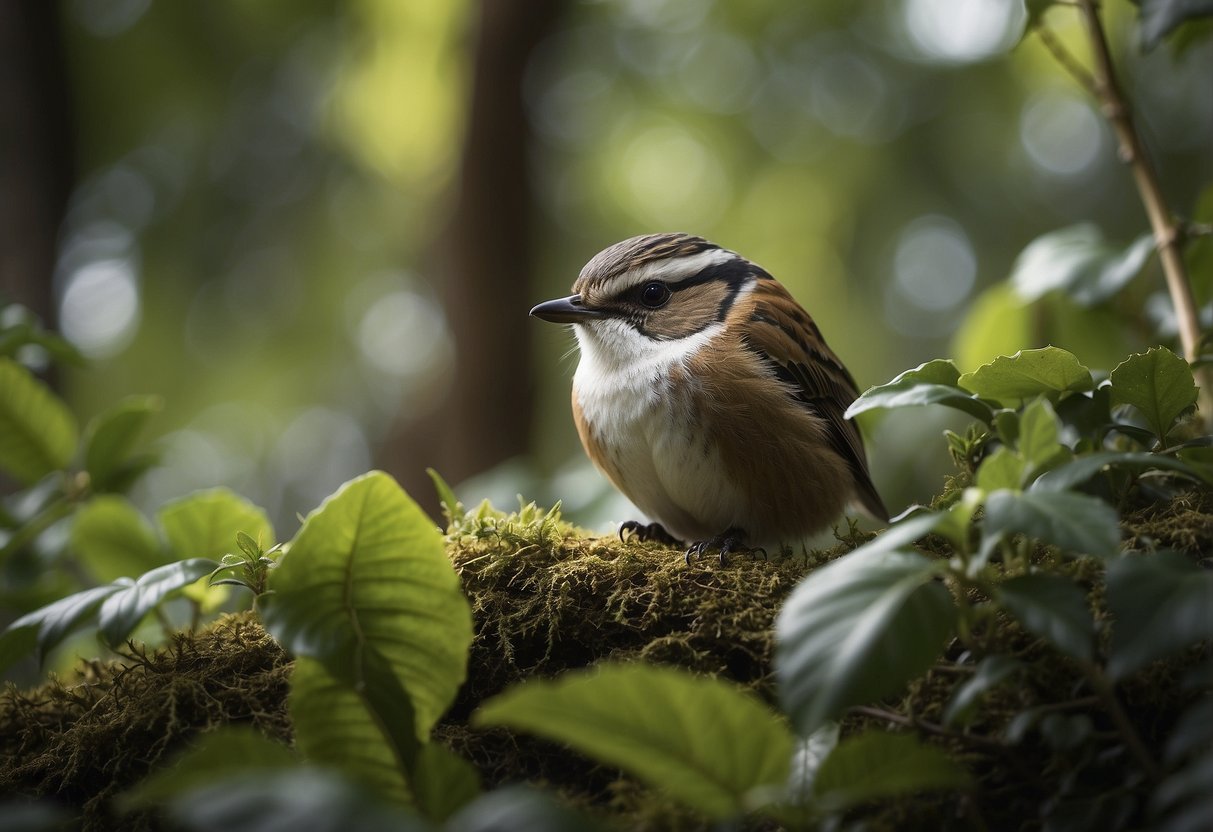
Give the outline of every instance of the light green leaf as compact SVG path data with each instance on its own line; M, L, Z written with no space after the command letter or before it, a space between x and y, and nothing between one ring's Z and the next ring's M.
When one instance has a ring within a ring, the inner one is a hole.
M1196 404L1198 394L1192 371L1187 362L1166 348L1156 346L1145 353L1131 356L1113 370L1110 377L1112 404L1130 404L1141 413L1153 433L1164 443L1176 419Z
M424 816L437 822L445 821L480 795L480 774L472 764L437 742L430 742L420 747L409 784L416 804Z
M861 804L879 800L931 791L969 789L973 782L968 773L938 747L926 744L909 734L895 734L880 730L870 729L839 744L824 761L813 784L817 805L827 812L839 812Z
M6 471L23 484L31 485L49 472L66 468L76 449L78 430L75 420L62 400L25 368L8 358L0 357L0 469Z
M1036 339L1036 319L1037 311L1027 305L1007 282L998 282L985 289L974 299L952 339L951 353L961 368L977 368L998 356L1007 354Z
M1110 558L1120 550L1120 532L1116 513L1109 505L1094 497L1072 492L1018 492L1003 490L991 493L987 498L984 531L985 536L1020 533L1075 554L1087 554Z
M854 705L863 704L896 692L937 658L954 626L956 612L950 594L935 578L937 565L917 554L860 549L810 574L794 590L777 618L775 668L781 702L800 732L806 735Z
M900 374L888 383L871 388L865 392L852 403L846 412L846 419L874 409L940 404L959 409L987 422L991 419L992 411L988 405L976 399L957 386L959 372L950 360L936 359Z
M1023 300L1032 301L1051 291L1060 291L1081 305L1090 306L1103 302L1117 293L1141 271L1154 248L1153 236L1147 233L1140 236L1125 249L1110 247L1096 225L1085 223L1044 234L1033 241L1022 252L1014 265L1009 280Z
M105 491L112 485L122 485L127 467L132 463L131 452L149 419L163 408L163 400L157 396L130 396L91 420L84 433L84 464L94 490ZM133 460L135 467L142 471L146 460Z
M419 744L414 737L410 747L407 739L401 740L400 733L381 722L382 717L392 718L391 710L373 707L368 701L365 685L361 690L331 674L316 660L301 656L296 659L287 706L295 732L296 747L305 759L342 771L387 802L406 805L412 801L407 784L407 769L415 760ZM407 696L403 696L400 703L406 714L412 717Z
M1057 575L1031 574L1012 578L999 584L996 591L996 600L1007 610L1031 633L1048 641L1067 655L1084 661L1092 658L1095 633L1094 621L1085 593L1071 580Z
M463 505L457 498L453 490L435 469L427 467L426 471L433 483L443 509L448 525L455 523L462 519L465 513L465 509Z
M1080 364L1074 355L1064 350L1051 346L1040 349L1022 350L1011 356L1002 356L970 373L960 376L960 386L984 398L994 399L1004 403L1012 403L1038 395L1056 396L1064 392L1079 392L1094 389L1094 381L1088 369Z
M1051 463L1063 450L1059 440L1059 429L1057 417L1047 399L1033 400L1024 410L1020 418L1019 433L1016 446L1029 471L1035 471Z
M723 680L696 677L679 669L634 664L602 666L590 671L566 673L552 682L533 678L486 702L473 716L473 725L499 725L536 734L568 745L593 758L621 768L714 819L733 818L745 812L747 792L765 785L783 785L787 777L794 739L780 718L753 695Z
M372 650L382 656L399 687L408 692L416 713L416 736L423 740L454 697L465 676L467 652L472 638L471 612L457 576L447 557L442 537L430 519L385 472L373 472L346 483L309 516L277 568L270 573L271 595L263 600L262 613L266 628L294 655L315 658L339 679L365 682L367 668L358 663Z
M237 532L245 532L267 549L274 545L274 531L263 510L225 487L196 492L167 504L159 510L158 517L171 550L180 557L207 557L217 559L235 550Z
M99 582L109 583L120 577L135 577L165 562L165 555L151 525L127 499L116 495L101 495L89 501L77 512L72 520L70 547L82 566Z
M1025 467L1024 460L1017 454L1006 447L1002 446L997 448L982 461L976 473L975 485L989 493L1000 489L1018 490L1023 482Z
M1107 566L1106 582L1108 607L1113 617L1113 624L1108 671L1113 678L1123 678L1150 662L1187 649L1199 641L1213 638L1213 572L1199 567L1189 558L1174 552L1159 552L1155 554L1130 555L1111 561Z
M227 725L202 735L167 768L158 769L131 790L119 796L117 804L121 812L163 804L169 799L213 783L266 772L297 767L300 763L285 745L267 738L256 730L247 726Z
M117 591L107 596L101 604L98 619L101 633L111 646L119 644L132 632L144 616L171 594L207 575L219 565L216 561L203 558L195 558L162 565L142 575L132 583L120 585Z

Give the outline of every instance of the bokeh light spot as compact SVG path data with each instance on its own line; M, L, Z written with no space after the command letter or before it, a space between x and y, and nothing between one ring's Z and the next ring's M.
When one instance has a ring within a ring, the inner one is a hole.
M82 265L67 276L60 304L60 325L64 335L90 358L106 358L121 352L133 339L140 317L140 301L134 262L128 258L96 260Z
M1103 136L1099 119L1087 102L1066 90L1048 89L1034 95L1026 102L1020 117L1019 132L1021 142L1033 164L1047 173L1063 176L1072 176L1083 173L1097 160L1103 148Z
M1026 22L1026 14L1022 0L906 0L903 11L905 25L913 45L924 59L944 63L965 63L983 60L1008 50L1018 41Z

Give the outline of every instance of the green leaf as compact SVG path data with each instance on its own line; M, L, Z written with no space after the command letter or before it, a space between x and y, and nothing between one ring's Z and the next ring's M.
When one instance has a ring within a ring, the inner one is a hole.
M1029 490L1034 493L1054 493L1068 491L1086 482L1105 470L1112 469L1135 473L1152 470L1165 470L1184 475L1198 481L1210 482L1204 472L1182 460L1145 452L1099 452L1078 457L1044 474L1032 484Z
M826 758L817 775L814 785L817 804L826 812L839 812L861 804L879 800L931 791L969 789L972 785L972 777L940 748L925 744L910 734L895 734L876 729L869 730L843 741Z
M0 653L6 659L18 659L22 656L15 651L22 646L29 644L29 636L21 631L36 632L37 657L40 664L47 653L56 647L72 632L85 625L106 598L122 589L124 585L118 584L91 588L65 597L51 604L26 614L10 624L5 633L5 642Z
M149 419L163 408L163 400L157 396L130 396L91 420L85 431L84 442L84 458L85 470L89 473L91 486L98 491L107 491L112 483L121 483L126 468L131 462L131 452ZM136 460L135 465L144 465L144 460Z
M134 629L144 616L171 594L207 575L218 566L216 561L203 558L194 558L163 565L144 574L132 583L120 585L117 591L106 597L101 605L98 619L102 635L111 646L121 643Z
M284 744L269 739L253 728L246 726L227 725L202 735L168 767L158 769L131 790L119 796L116 803L122 812L164 804L169 799L206 785L246 775L296 767L300 763Z
M478 770L464 759L442 745L431 741L420 748L412 774L410 786L416 804L425 817L438 822L446 821L461 808L475 800L480 793L480 778Z
M1017 454L1004 446L997 448L983 460L976 473L975 482L976 486L988 492L1004 489L1019 490L1024 477L1025 465L1023 459Z
M952 725L967 722L980 699L984 694L993 689L1023 668L1023 664L1011 656L995 654L987 656L980 661L971 677L959 686L945 709L943 719L945 725Z
M225 488L217 488L197 492L165 505L157 515L171 550L180 557L205 557L217 559L233 551L237 532L244 532L268 549L274 544L274 532L265 512L244 498Z
M982 397L1009 403L1039 395L1056 396L1064 392L1093 390L1094 382L1088 369L1080 364L1074 355L1064 350L1051 346L1045 348L1019 351L1012 356L1002 356L970 373L962 375L959 382L961 386Z
M1085 593L1071 580L1057 575L1031 574L1012 578L999 584L996 590L996 600L1007 610L1031 633L1048 641L1064 653L1077 659L1087 661L1092 658L1095 633L1094 621Z
M403 805L411 802L407 781L407 769L415 760L420 743L413 737L401 738L398 731L387 726L383 720L392 718L391 709L373 708L368 701L366 685L359 689L335 676L316 660L301 656L295 662L287 708L295 731L295 746L307 760L328 766L347 774L385 801ZM402 696L400 703L406 715L415 722L407 696Z
M1034 301L1049 292L1058 291L1083 306L1093 306L1115 295L1141 271L1154 248L1153 236L1149 233L1142 234L1123 250L1107 244L1098 228L1092 224L1084 223L1044 234L1033 241L1022 252L1014 265L1009 279L1019 296L1028 301Z
M1189 558L1173 551L1146 555L1129 555L1112 561L1107 565L1106 585L1108 606L1114 620L1107 669L1112 678L1120 679L1153 661L1187 649L1199 641L1213 638L1213 572L1199 567Z
M1131 356L1111 372L1111 398L1113 405L1130 404L1141 413L1153 433L1164 443L1176 419L1195 405L1198 395L1192 371L1186 361L1164 347L1155 347L1145 353Z
M874 409L940 404L955 408L988 422L993 414L988 405L976 399L957 386L958 370L950 360L936 359L902 373L886 384L870 388L852 403L846 412L846 419Z
M427 467L426 471L433 483L443 509L448 525L455 523L462 519L465 514L465 509L463 505L457 498L453 490L435 469Z
M1020 533L1075 554L1087 554L1110 558L1120 550L1120 532L1116 512L1108 505L1095 497L1069 492L1030 491L1021 493L1008 490L992 492L987 498L984 531L985 536Z
M1213 0L1141 0L1141 20L1140 37L1143 50L1151 50L1164 38L1187 20L1196 18L1213 16Z
M1033 472L1052 463L1064 451L1059 440L1060 435L1057 417L1047 399L1033 400L1024 410L1020 418L1019 433L1016 446L1029 471Z
M416 712L416 736L422 740L452 701L465 676L467 652L472 638L471 612L457 576L447 557L442 537L428 516L384 472L372 472L345 484L308 517L279 566L270 573L271 596L263 600L262 613L266 628L292 653L316 659L338 678L366 681L360 661L372 649L384 658L399 687L408 692Z
M281 771L259 773L253 777L231 778L192 790L173 799L167 808L168 828L190 830L194 832L266 832L270 830L298 830L306 832L435 832L434 827L404 809L380 803L359 784L349 782L334 771L298 767Z
M70 548L82 566L99 582L109 583L120 577L131 577L139 575L165 562L165 556L151 525L127 499L116 495L101 495L87 502L74 516L71 529Z
M937 565L917 554L860 549L810 574L794 590L777 618L775 668L781 702L800 732L805 735L854 705L863 704L900 691L909 679L926 669L939 655L953 629L956 613L950 594L935 578Z
M952 340L951 352L960 367L973 368L983 365L998 356L1007 354L1038 338L1038 311L1025 303L1006 282L998 282L982 291L973 301Z
M76 449L78 430L75 420L61 399L22 366L8 358L0 357L0 467L23 484L32 484L50 472L66 468Z
M607 827L596 818L576 812L564 803L553 798L551 793L524 786L507 786L486 793L464 809L443 828L448 832L548 832L605 832L616 827Z
M474 726L499 725L536 734L568 745L593 758L625 770L714 819L734 818L746 810L746 793L765 785L782 785L787 778L794 739L778 716L753 695L723 680L696 677L679 669L634 664L601 666L591 671L570 672L553 681L531 679L486 702L473 716Z

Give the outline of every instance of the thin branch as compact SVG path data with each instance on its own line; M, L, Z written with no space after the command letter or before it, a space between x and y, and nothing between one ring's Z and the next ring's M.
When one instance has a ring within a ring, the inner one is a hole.
M1051 29L1040 23L1035 30L1040 39L1042 44L1058 63L1094 98L1099 98L1099 90L1094 78L1091 74L1064 45Z
M1156 782L1161 779L1162 770L1147 749L1117 698L1111 683L1100 668L1093 664L1085 664L1084 669L1094 691L1127 747L1149 777Z
M986 747L1005 749L1009 746L1004 742L991 737L954 731L943 726L914 717L910 717L896 712L869 706L856 706L851 708L850 712L886 721L894 724L917 729L930 734Z

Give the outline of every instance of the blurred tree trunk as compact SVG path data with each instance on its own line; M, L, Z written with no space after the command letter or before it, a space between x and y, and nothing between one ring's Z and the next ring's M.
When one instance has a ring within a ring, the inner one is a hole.
M74 166L70 122L70 106L57 3L46 0L9 0L0 7L0 239L0 300L16 301L32 309L51 327L55 322L52 284L57 236L72 188Z
M522 95L523 78L531 54L556 23L565 0L481 0L474 49L470 104L451 216L432 258L456 348L455 370L446 399L430 416L399 431L386 448L389 466L408 491L428 510L436 514L438 504L423 468L434 467L452 484L527 450L533 405L530 351L532 323L527 314L532 302L534 196L528 166L533 139Z

